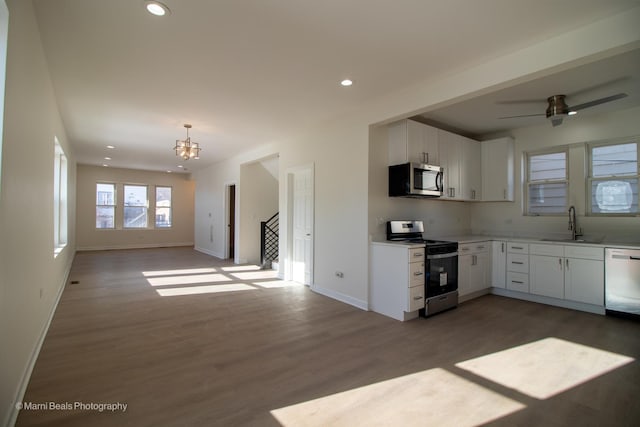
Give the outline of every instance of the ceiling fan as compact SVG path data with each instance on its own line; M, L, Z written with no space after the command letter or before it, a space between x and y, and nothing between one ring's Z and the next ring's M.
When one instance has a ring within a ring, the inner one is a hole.
M503 119L538 116L545 116L552 121L551 122L554 127L562 124L563 120L566 116L577 114L577 111L598 105L614 101L629 96L625 93L619 93L617 94L597 99L584 103L572 106L567 105L565 101L566 95L554 95L547 98L548 105L545 113L499 117L499 119Z

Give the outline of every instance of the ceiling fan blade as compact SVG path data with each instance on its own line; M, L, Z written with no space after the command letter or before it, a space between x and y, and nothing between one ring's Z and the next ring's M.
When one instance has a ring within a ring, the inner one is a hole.
M613 101L624 98L628 96L626 93L619 93L617 94L580 104L570 107L570 111L577 111L605 103Z
M543 104L547 102L545 99L526 99L522 100L512 100L496 101L495 103L499 105L510 105L529 104L538 104L542 103Z
M519 115L502 117L498 117L498 119L509 119L514 118L531 117L540 116L544 116L547 114L529 114L527 115Z

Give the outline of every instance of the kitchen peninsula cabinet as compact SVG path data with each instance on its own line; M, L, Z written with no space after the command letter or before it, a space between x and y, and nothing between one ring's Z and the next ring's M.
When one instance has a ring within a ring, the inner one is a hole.
M418 317L418 310L424 308L425 302L425 245L379 242L372 242L370 246L370 286L369 301L371 310L398 320L404 321Z
M410 162L415 163L423 163L435 165L440 165L438 139L438 129L418 122L413 120L406 119L393 123L388 126L388 153L389 165L401 164Z

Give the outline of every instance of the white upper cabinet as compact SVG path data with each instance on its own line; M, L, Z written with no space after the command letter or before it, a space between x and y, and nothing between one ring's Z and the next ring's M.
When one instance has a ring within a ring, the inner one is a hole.
M514 201L514 143L513 139L508 137L481 142L481 156L482 196L482 201Z
M440 158L440 165L443 169L443 180L444 192L441 199L460 200L464 199L461 187L462 148L462 137L447 131L438 129L438 139Z
M481 162L481 144L477 141L465 137L461 137L462 141L462 155L461 180L461 190L463 199L475 201L482 200L482 196L483 190L482 185Z
M393 123L388 126L388 145L389 165L401 164L409 162L416 163L423 163L435 165L439 165L438 138L438 130L432 127L409 119L405 119L398 122Z

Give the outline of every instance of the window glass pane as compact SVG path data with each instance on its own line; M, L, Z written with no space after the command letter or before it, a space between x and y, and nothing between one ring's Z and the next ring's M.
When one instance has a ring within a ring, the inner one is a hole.
M155 223L156 227L171 227L172 223L171 213L172 193L171 194L172 188L170 187L156 187L156 204Z
M592 202L591 211L594 213L638 213L638 178L633 179L611 180L593 180L591 187L591 198Z
M115 205L115 184L109 184L97 183L97 198L96 205Z
M124 199L123 226L126 228L147 228L147 186L124 185Z
M530 184L528 193L529 197L529 213L535 214L564 213L566 208L567 192L567 183L547 183L545 184Z
M637 147L637 143L629 143L623 144L594 147L592 151L592 177L598 177L620 175L638 175Z
M115 207L101 206L97 206L96 211L96 228L103 229L101 228L112 229L115 227L114 212L115 214Z
M566 152L561 152L559 153L555 153L539 155L533 155L529 157L529 180L532 181L561 179L562 180L566 179Z

